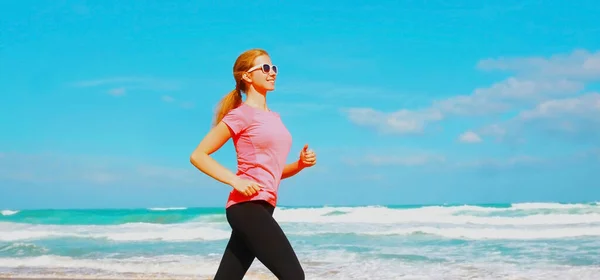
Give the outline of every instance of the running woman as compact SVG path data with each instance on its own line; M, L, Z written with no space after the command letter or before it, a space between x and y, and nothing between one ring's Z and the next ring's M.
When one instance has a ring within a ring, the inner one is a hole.
M278 190L281 180L295 175L302 170L316 164L316 154L305 145L301 151L297 161L287 164L285 162L292 145L292 137L277 113L269 110L266 100L267 92L274 90L278 69L271 61L269 54L261 49L252 49L244 52L236 60L232 70L236 87L222 99L216 111L214 126L202 140L192 154L190 159L192 164L201 171L213 178L232 187L226 205L226 216L232 232L214 279L219 280L229 280L242 279L256 257L260 261L278 278L288 280L305 279L304 271L288 239L272 215L277 204ZM210 155L223 146L231 137L237 154L237 173L233 173L214 160ZM242 103L242 94L246 94L246 100Z

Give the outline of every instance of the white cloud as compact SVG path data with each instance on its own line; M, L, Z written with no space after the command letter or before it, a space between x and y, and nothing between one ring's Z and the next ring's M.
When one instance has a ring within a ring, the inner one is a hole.
M479 62L477 68L484 70L498 70L515 72L519 75L525 77L538 77L583 80L596 80L600 78L600 51L592 52L584 50L574 50L573 52L565 54L556 54L548 58L542 57L522 57L486 59Z
M515 117L504 122L486 126L480 129L480 133L486 135L492 135L501 139L505 139L513 140L513 138L532 132L561 137L569 137L570 139L587 140L591 140L595 139L600 141L600 94L596 93L588 93L578 96L569 98L555 99L542 102L531 109L522 111Z
M596 93L589 93L577 97L551 100L540 103L533 109L521 112L518 117L519 119L524 120L545 119L571 117L593 121L600 122L600 94Z
M477 143L482 142L482 140L480 136L476 133L471 131L467 131L459 136L459 141L465 143Z
M563 80L551 81L547 80L533 81L510 78L489 87L475 89L472 94L455 96L446 99L432 102L431 107L419 110L411 110L403 109L389 113L384 112L371 108L349 108L344 110L349 120L357 125L371 127L383 132L404 134L413 133L421 133L429 123L440 121L451 115L466 116L477 116L498 114L509 111L517 107L549 99L555 96L571 95L583 88L580 83Z
M567 104L555 105L555 100L576 100L585 87L585 83L600 78L600 52L592 53L585 51L578 50L571 53L556 55L549 58L509 58L487 59L478 62L478 68L485 70L500 70L513 71L516 75L484 88L477 88L471 94L454 96L440 100L433 101L429 107L414 110L402 109L394 112L388 113L372 108L348 108L343 110L351 122L360 126L371 127L383 132L408 133L422 133L430 123L447 119L453 116L495 116L506 113L517 113L522 110L521 117L533 114L541 114L527 111L522 111L533 106L538 110L548 110L548 106L567 106ZM508 128L504 125L494 124L478 130L480 135L488 135L493 134L497 136L505 135ZM557 123L566 129L571 128L581 129L583 122L578 125L571 122ZM563 112L563 117L582 113L572 110ZM576 121L586 121L587 119L575 116ZM543 107L535 107L538 103Z
M414 134L423 132L426 123L440 120L444 117L438 110L425 110L419 111L401 110L389 113L380 112L371 108L351 108L343 110L351 122L361 126L374 127L380 132L394 134Z
M438 109L445 114L475 116L502 113L513 109L518 106L530 104L549 99L555 96L571 95L582 89L583 85L577 82L573 82L566 80L525 80L512 77L486 88L478 88L470 95L451 97L447 99L433 103L433 107Z

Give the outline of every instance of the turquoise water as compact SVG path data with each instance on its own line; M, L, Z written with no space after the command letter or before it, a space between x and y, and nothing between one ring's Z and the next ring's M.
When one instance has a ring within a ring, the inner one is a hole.
M290 239L305 269L308 279L576 279L600 279L600 204L521 203L496 205L391 206L278 208L274 215ZM215 271L230 233L222 208L161 208L155 209L48 210L0 210L0 276L37 277L109 278L120 279L127 277L187 279L210 279ZM246 279L269 279L270 273L259 261L255 261Z

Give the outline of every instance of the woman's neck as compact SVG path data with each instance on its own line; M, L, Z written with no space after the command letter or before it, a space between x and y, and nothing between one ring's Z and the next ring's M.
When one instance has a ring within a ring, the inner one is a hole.
M269 111L269 110L266 103L266 94L262 94L253 89L252 89L248 91L247 96L245 103L251 106L262 110Z

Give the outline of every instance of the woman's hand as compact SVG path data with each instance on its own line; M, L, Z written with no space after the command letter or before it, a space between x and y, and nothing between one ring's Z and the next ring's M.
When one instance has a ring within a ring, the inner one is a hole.
M308 149L308 144L305 144L305 145L300 154L299 163L303 169L305 167L310 167L316 164L316 155L313 151Z
M232 187L242 194L246 196L251 196L257 194L261 187L258 183L255 182L250 180L244 179L238 177L238 178L233 181L231 185Z

